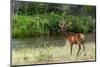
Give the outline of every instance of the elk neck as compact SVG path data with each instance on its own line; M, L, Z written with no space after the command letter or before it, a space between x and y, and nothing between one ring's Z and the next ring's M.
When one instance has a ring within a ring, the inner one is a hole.
M68 38L69 33L68 32L63 30L62 32L61 30L61 34L65 37Z
M66 31L68 30L64 30L60 32L62 33L61 34L66 38L68 38L70 36L74 35L76 33L70 32Z

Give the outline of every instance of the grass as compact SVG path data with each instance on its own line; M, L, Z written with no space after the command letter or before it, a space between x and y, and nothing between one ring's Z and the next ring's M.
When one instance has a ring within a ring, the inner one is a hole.
M51 46L37 47L39 48L29 47L31 48L27 47L23 48L19 49L21 48L13 49L12 54L12 64L15 65L19 65L34 64L38 64L53 63L64 62L68 62L83 61L91 61L95 60L95 43L85 43L86 51L86 56L83 55L84 53L83 49L81 49L80 54L79 56L76 56L78 48L75 44L73 47L73 53L74 54L70 55L70 45L68 44L66 44L63 46L58 47L60 46L52 46L55 44L51 44Z

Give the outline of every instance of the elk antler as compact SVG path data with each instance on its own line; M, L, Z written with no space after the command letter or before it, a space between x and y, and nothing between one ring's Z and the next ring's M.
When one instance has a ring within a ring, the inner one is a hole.
M65 23L63 19L60 23L59 21L59 27L63 28L65 25Z
M72 22L70 20L69 23L65 26L68 27L72 25Z

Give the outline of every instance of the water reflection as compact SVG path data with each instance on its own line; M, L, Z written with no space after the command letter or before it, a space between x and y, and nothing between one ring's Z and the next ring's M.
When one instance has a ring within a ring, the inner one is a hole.
M12 39L12 48L15 49L13 48L18 48L31 47L35 48L47 46L61 46L65 45L64 39L62 38L45 38L41 37L43 38L38 37L36 38L37 37L33 38L29 37L31 38L22 38Z

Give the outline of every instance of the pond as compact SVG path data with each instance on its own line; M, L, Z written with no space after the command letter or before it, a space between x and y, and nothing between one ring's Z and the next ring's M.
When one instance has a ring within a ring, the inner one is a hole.
M29 37L27 38L15 38L17 39L13 38L12 41L12 47L13 49L18 48L31 47L35 48L49 46L63 46L65 42L64 39L59 37L60 38L56 37L58 38L50 37L51 38L43 37Z
M64 38L62 37L58 37L60 36L56 37L34 37L20 38L12 38L12 47L13 49L18 48L30 47L29 48L31 47L36 48L40 47L53 46L64 46L65 44L66 43ZM95 37L93 37L93 36L89 34L89 35L86 36L85 41L87 43L91 42L95 43L96 39L95 41ZM67 42L68 42L68 41L67 40Z

